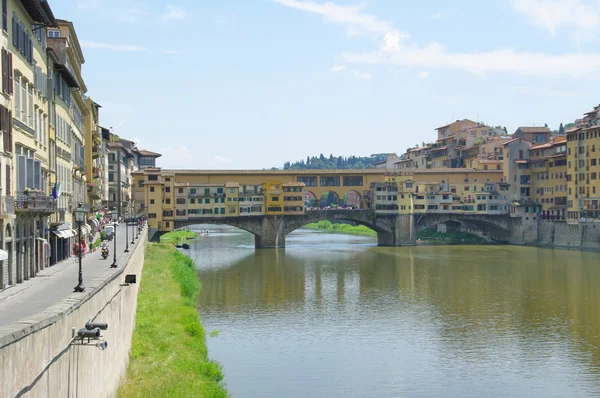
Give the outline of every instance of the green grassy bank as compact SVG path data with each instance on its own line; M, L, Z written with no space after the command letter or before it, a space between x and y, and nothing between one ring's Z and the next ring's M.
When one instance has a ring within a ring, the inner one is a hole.
M136 326L134 333L130 360L125 377L118 390L118 397L227 397L220 365L208 359L205 334L196 307L200 286L193 261L175 249L172 244L151 244L147 245L143 275L138 298Z
M377 236L377 232L363 225L353 226L348 224L338 223L332 223L327 220L322 220L317 223L313 223L305 225L304 228L316 229L321 230L325 230L331 232L351 234L371 236Z
M427 228L417 233L417 238L425 240L446 241L450 242L473 243L481 243L485 242L485 239L473 234L466 232L461 232L443 233L437 232L436 228Z
M179 230L175 231L169 232L160 237L161 243L169 243L178 244L186 240L198 237L198 233L190 230Z

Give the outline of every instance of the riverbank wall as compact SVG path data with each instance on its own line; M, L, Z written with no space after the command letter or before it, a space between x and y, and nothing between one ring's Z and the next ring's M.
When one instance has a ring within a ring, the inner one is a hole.
M114 396L127 367L135 322L139 284L141 280L147 237L147 228L139 236L139 242L131 252L121 255L118 269L108 268L95 279L86 282L86 292L73 294L39 314L0 328L0 397L110 397ZM72 327L76 332L89 321L108 323L108 329L102 332L102 339L109 345L104 351L93 345L72 345ZM124 286L125 275L135 274L137 283Z
M564 222L556 222L541 220L538 224L538 235L537 244L544 247L570 248L574 249L591 250L596 250L600 251L600 223L582 223L574 225L570 225Z

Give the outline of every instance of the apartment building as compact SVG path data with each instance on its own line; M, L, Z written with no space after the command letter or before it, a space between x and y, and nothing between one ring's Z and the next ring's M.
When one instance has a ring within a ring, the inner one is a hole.
M566 219L567 195L567 136L558 136L552 138L548 143L529 146L529 163L532 189L530 198L541 205L541 217L545 219L562 221Z
M573 224L599 221L600 217L600 184L598 179L600 172L600 106L596 106L593 110L585 113L583 118L578 120L576 127L567 131L567 183L568 189L567 208L567 222Z
M58 23L47 3L14 1L6 1L2 3L3 10L3 30L8 36L8 42L3 50L4 69L2 74L5 79L4 93L11 99L12 117L4 120L12 124L13 152L12 169L6 170L8 179L15 182L7 185L16 199L14 208L16 215L13 225L6 225L5 236L11 238L11 256L8 267L3 264L4 286L19 283L32 277L41 269L48 266L48 231L49 216L56 211L56 201L50 194L49 180L50 168L48 121L48 98L53 95L53 89L48 86L46 76L46 43L45 26L57 27ZM10 116L5 112L4 117Z

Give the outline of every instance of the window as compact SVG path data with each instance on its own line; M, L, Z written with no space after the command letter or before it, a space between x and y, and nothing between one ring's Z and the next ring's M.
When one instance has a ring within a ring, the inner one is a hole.
M177 198L176 203L179 204L184 204L186 203L186 199L184 198Z
M108 181L110 182L114 182L115 181L114 178L114 173L109 173L108 177Z
M156 213L149 213L148 216L148 218L156 218Z
M272 201L279 201L279 197L277 196L273 196L272 199Z
M138 188L143 188L144 184L144 181L142 180L138 180Z
M170 190L171 192L170 187L166 187L164 188L165 192L170 192Z
M320 185L323 186L340 186L340 177L338 176L331 176L329 177L320 177Z
M183 193L184 191L184 189L182 188L178 188L178 193Z
M307 186L317 186L317 177L315 176L304 176L300 177L301 176L297 177L297 182L301 182L305 184Z
M150 199L150 204L155 204L155 200L154 199Z
M361 176L344 176L343 179L343 185L346 186L363 186L363 177Z
M229 188L229 193L235 193L235 188Z
M157 181L158 179L158 175L149 175L148 177L148 181ZM113 156L114 159L114 154L112 154Z
M232 214L236 213L236 208L234 207L229 207L229 213Z
M156 187L152 186L149 188L150 192L155 192L155 188Z

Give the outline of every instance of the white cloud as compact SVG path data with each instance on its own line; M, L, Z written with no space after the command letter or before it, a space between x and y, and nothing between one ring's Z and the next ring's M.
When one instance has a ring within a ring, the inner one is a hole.
M372 15L368 14L362 12L366 5L354 6L348 6L338 5L332 2L320 3L309 1L287 0L272 0L278 3L289 7L321 15L327 20L334 23L346 25L348 29L348 34L355 35L364 32L368 32L384 34L393 30L389 23L378 19Z
M399 49L402 43L408 40L409 36L405 34L395 31L393 32L387 32L384 36L382 50L385 51L394 51Z
M331 68L331 71L336 72L341 71L347 69L347 66L345 65L336 65Z
M560 29L564 29L575 35L577 39L588 39L592 38L596 40L600 38L600 1L594 0L590 1L574 0L512 0L511 3L514 9L527 17L531 24L548 30L553 37Z
M451 68L465 70L474 74L483 75L492 72L503 72L535 76L553 77L564 76L578 77L595 73L600 67L600 55L591 53L576 53L553 55L541 53L519 52L512 49L467 53L451 53L438 43L433 43L425 47L419 47L414 45L402 46L394 51L376 51L368 53L347 53L342 56L346 62L357 64L385 64L401 66L435 68Z
M135 45L121 44L115 44L98 42L86 41L85 40L80 42L83 48L97 49L101 49L114 51L125 52L140 52L157 53L178 55L184 54L186 53L178 50L166 49L151 49L144 47Z
M162 15L162 20L164 21L175 20L182 20L186 18L187 14L187 13L183 8L170 4L168 4L165 10Z
M372 78L371 74L359 71L360 70L353 69L352 72L355 76L361 79L365 80L369 80Z
M310 1L288 0L272 0L280 4L297 9L321 15L328 20L344 25L353 31L376 33L382 35L382 43L379 49L364 53L344 53L343 60L348 64L356 64L393 65L418 68L447 68L464 70L479 75L496 72L546 77L556 77L563 76L580 77L594 74L600 67L600 54L579 52L560 54L537 53L510 49L498 49L475 52L451 52L436 41L423 47L409 41L409 34L401 33L387 22L379 20L374 16L363 12L366 6L343 6L332 2L320 3ZM593 0L597 6L593 6L580 0L512 0L514 7L532 17L539 15L536 20L552 31L562 26L574 26L580 23L588 32L596 28L600 19L600 0ZM372 76L352 69L353 73L358 77L367 79Z
M444 13L441 12L437 12L427 17L428 20L444 20L448 18L448 16Z
M425 71L420 71L417 75L418 78L423 79L427 78L429 75L429 73Z

